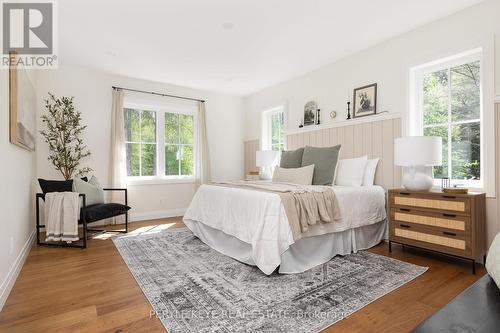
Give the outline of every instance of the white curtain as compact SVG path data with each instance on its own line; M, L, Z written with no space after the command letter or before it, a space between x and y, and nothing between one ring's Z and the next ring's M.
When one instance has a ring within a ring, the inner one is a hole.
M125 141L124 118L123 106L124 94L123 90L119 89L113 89L112 102L111 142L111 152L110 175L110 180L112 188L122 188L126 187L126 158ZM112 196L113 202L123 203L123 192L113 191Z
M197 156L198 163L197 164L198 166L196 174L196 185L199 186L202 184L205 184L211 181L210 163L208 143L207 136L206 123L206 119L205 102L198 102L198 118L199 128Z

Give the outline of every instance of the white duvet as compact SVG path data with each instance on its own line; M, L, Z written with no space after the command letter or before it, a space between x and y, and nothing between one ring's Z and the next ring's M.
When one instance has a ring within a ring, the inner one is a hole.
M198 190L184 216L184 222L188 228L192 228L192 221L196 221L235 237L252 246L252 258L256 265L266 274L271 274L281 261L281 256L294 242L289 224L279 195L272 193L212 185L202 185ZM344 231L348 229L355 228L380 222L386 218L385 201L385 191L379 186L349 187L333 186L339 204L341 217L339 222L317 225L312 227L302 237L309 237L328 233Z

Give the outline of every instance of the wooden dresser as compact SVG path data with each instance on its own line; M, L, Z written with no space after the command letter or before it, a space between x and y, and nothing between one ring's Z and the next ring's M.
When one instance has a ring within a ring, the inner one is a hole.
M389 190L388 210L389 214L389 252L392 242L426 249L470 260L472 264L473 273L475 273L475 260L485 255L486 242L485 238L486 198L484 193L454 194L440 192L415 192L402 189Z

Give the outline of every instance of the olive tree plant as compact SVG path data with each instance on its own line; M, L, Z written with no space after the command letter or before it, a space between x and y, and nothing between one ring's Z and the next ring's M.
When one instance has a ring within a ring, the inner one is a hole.
M49 151L48 160L52 163L56 170L60 171L64 179L68 180L76 176L83 175L93 170L88 167L80 167L81 160L91 155L83 141L82 135L87 126L82 125L81 113L75 109L73 102L73 97L66 97L56 98L53 94L49 93L49 98L45 100L45 108L47 113L41 116L41 119L46 128L39 132L44 138L49 147Z

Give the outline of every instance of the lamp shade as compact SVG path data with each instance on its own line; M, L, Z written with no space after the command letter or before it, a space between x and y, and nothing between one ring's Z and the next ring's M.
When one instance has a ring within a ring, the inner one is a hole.
M278 151L268 150L264 150L262 151L257 151L256 154L256 166L259 167L266 167L271 166L276 162L278 155Z
M438 166L442 164L442 137L418 136L411 136L409 137L404 137L395 139L395 144L394 148L395 156L395 165L402 166Z

